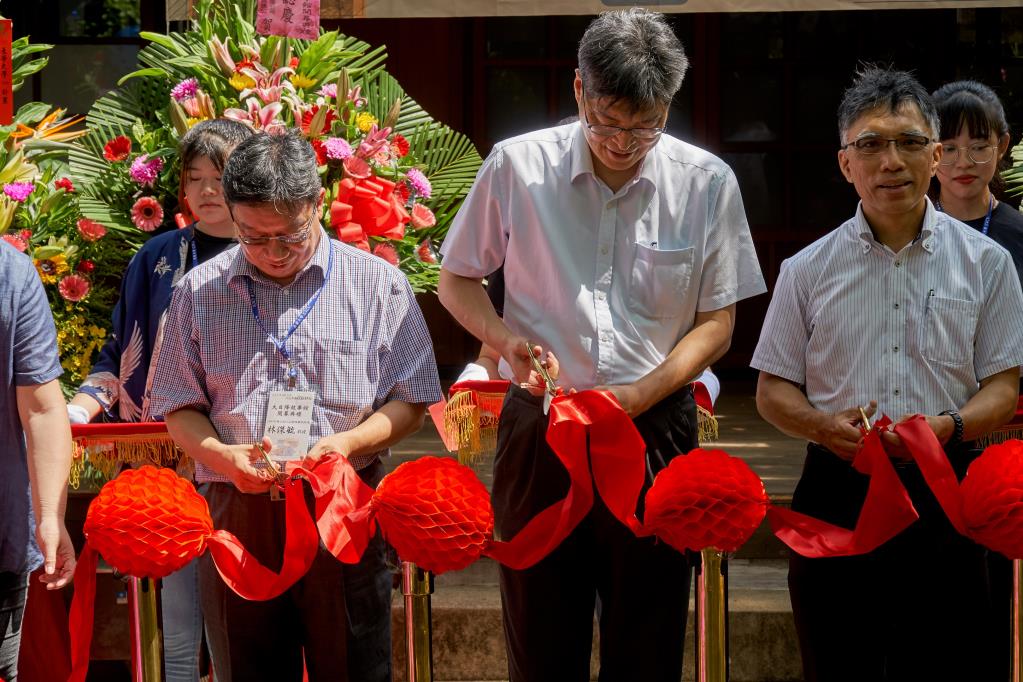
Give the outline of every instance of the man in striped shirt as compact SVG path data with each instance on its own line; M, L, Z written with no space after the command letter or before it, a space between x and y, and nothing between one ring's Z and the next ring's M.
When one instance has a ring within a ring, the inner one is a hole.
M222 181L240 244L187 273L173 294L153 387L152 414L164 416L173 439L197 462L196 478L209 504L215 527L233 532L262 563L279 571L284 547L284 505L270 496L271 478L261 464L260 446L273 458L280 457L281 443L266 426L269 401L296 396L286 416L294 418L303 395L312 397L308 444L301 452L308 461L333 450L346 456L367 483L375 486L384 473L380 459L392 445L421 427L427 405L441 399L431 339L406 277L383 260L329 238L319 223L324 198L311 145L296 135L256 135L239 145L226 163ZM384 562L384 544L378 533L358 565L343 565L322 547L309 573L280 597L264 602L246 602L227 588L207 555L200 567L200 593L215 668L220 680L301 681L304 659L310 680L390 680L390 577Z
M861 440L859 407L900 420L923 413L960 478L979 452L972 443L1013 416L1023 352L1023 297L1010 255L993 241L934 209L925 194L940 159L935 109L925 89L908 73L867 67L845 94L839 110L840 168L861 199L854 217L783 263L752 365L761 371L756 397L759 412L782 432L810 440L803 474L792 499L793 509L842 526L853 528L867 490L867 478L849 466ZM855 557L812 559L791 555L789 581L806 680L990 680L1000 676L984 667L1008 662L1008 634L988 613L984 549L954 532L895 433L882 437L921 518L875 552Z

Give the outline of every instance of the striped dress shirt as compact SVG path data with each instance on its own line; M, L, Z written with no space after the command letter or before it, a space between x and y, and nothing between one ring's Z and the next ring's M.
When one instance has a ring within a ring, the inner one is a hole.
M935 210L928 200L920 237L896 254L875 240L860 207L853 218L783 263L751 366L804 386L810 405L829 413L877 400L879 412L896 419L911 412L932 415L962 407L979 389L979 381L997 373L1023 364L1023 295L1011 257L1003 247L960 222Z
M310 446L322 437L354 428L387 402L395 400L418 404L437 402L442 397L430 335L408 281L400 271L379 258L329 238L324 231L311 260L286 287L267 278L247 261L238 246L188 272L175 290L168 313L163 346L155 372L151 406L153 415L163 415L187 407L207 414L224 444L253 443L262 436L270 391L288 389L287 365L254 317L246 280L251 280L261 319L278 340L283 338L308 301L324 283L329 248L334 250L333 270L316 305L286 343L298 372L295 390L316 392ZM195 474L198 482L228 480L199 463ZM366 467L387 451L350 458L356 470Z

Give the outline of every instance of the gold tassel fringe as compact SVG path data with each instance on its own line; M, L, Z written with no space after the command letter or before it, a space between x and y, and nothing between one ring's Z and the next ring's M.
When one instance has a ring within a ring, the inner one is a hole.
M698 419L698 442L703 443L714 441L719 438L719 425L717 420L711 412L698 405L697 407Z
M105 436L93 438L86 437L75 439L73 443L73 459L68 483L76 490L80 484L80 478L85 466L85 459L108 480L116 476L124 464L134 465L151 464L158 466L176 466L183 455L167 433L141 436Z
M486 456L492 454L496 449L496 445L499 415L505 394L467 390L455 393L448 402L444 411L444 429L456 443L459 462L468 466L475 466Z

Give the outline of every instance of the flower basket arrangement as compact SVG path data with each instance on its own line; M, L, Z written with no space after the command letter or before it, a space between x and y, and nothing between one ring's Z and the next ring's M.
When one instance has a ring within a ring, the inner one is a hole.
M258 35L254 28L255 1L199 0L191 31L167 34L142 33L150 43L139 52L140 69L122 78L119 87L97 101L87 116L88 133L71 155L72 177L82 188L80 207L83 215L111 229L140 233L171 223L170 216L180 215L180 225L191 219L178 194L177 139L198 121L218 117L235 118L262 132L281 133L294 128L310 141L317 154L326 198L322 222L337 238L374 253L402 268L417 292L435 290L439 269L436 250L478 170L481 159L469 139L432 119L383 68L385 50L333 31L322 31L316 41Z
M111 309L117 298L121 275L129 257L141 240L119 240L109 235L104 225L80 217L77 185L70 177L68 156L74 141L87 132L79 126L82 117L64 117L64 110L39 102L30 102L19 107L10 126L0 126L0 238L32 258L48 297L56 326L60 361L65 371L61 379L62 389L69 396L85 377L108 332ZM13 42L12 57L13 87L17 91L28 76L46 67L47 58L36 56L53 46L29 43L27 36Z

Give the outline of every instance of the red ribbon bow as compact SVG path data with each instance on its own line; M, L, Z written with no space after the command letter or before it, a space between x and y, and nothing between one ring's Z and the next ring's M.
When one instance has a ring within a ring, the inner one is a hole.
M404 227L411 217L394 193L395 184L385 179L371 175L363 179L343 178L336 187L336 197L330 208L330 223L341 241L350 243L364 250L369 250L368 237L377 237L400 240L404 235Z

